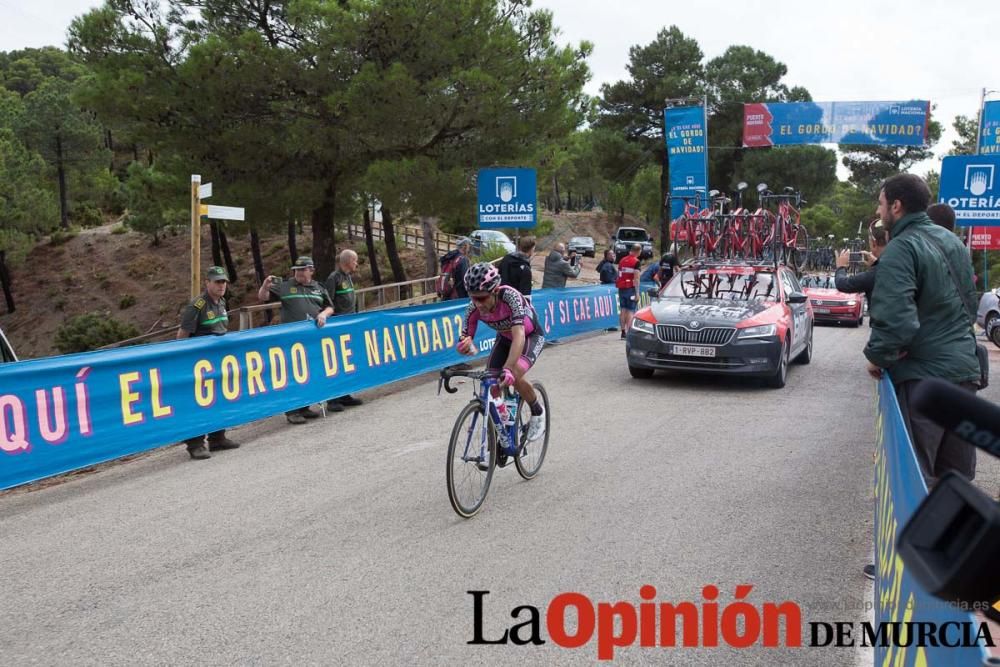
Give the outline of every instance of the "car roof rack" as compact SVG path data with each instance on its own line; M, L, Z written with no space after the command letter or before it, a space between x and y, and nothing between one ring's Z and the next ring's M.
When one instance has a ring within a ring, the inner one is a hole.
M682 264L681 268L693 269L706 268L749 267L762 270L768 270L772 271L784 264L763 260L737 259L701 258L693 258Z

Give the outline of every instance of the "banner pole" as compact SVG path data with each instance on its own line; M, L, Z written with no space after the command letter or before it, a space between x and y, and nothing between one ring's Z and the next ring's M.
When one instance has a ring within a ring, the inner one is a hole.
M191 175L191 290L190 294L191 298L196 298L200 292L200 200L199 191L201 180L200 175Z

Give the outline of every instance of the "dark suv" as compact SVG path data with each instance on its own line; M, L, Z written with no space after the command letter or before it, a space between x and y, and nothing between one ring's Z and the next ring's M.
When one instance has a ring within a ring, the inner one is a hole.
M631 246L638 242L642 247L640 255L640 259L646 259L652 257L653 253L652 240L645 229L632 227L619 227L611 238L610 243L615 253L615 262L617 263L624 256L629 253Z

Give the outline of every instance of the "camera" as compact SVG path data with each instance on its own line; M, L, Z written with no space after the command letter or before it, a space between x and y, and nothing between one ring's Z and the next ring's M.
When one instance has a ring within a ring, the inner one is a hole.
M937 597L971 606L984 600L994 602L1000 595L1000 505L962 476L950 471L942 477L910 518L900 534L897 545L907 569L926 590ZM913 408L953 435L995 456L1000 456L1000 408L950 383L935 379L921 380L913 394ZM984 615L1000 621L1000 613L991 608Z
M862 252L850 252L849 261L853 263L864 262L864 257Z

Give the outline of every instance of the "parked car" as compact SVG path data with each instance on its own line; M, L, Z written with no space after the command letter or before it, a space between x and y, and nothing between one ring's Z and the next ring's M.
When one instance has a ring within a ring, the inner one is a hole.
M991 322L1000 315L1000 288L984 292L980 300L977 315L977 324L985 330L989 330Z
M475 255L482 255L484 251L492 246L497 247L501 247L507 254L515 251L516 247L512 240L504 233L497 230L475 230L469 236L472 243L472 253Z
M814 276L807 276L799 282L803 287L803 291L810 299L816 322L825 322L844 323L852 327L858 327L864 323L864 295L839 292L835 287L831 276L824 280L820 277Z
M577 237L572 237L567 245L567 249L588 257L595 257L596 253L594 239L589 236L579 236Z
M615 254L615 263L619 262L622 257L628 254L632 245L639 243L642 247L640 259L645 259L653 256L652 240L645 229L632 227L619 227L611 238L610 242Z
M0 363L18 362L18 359L4 333L1 327L0 329Z
M770 387L780 388L785 385L790 361L809 364L813 350L813 320L812 307L792 271L785 266L721 263L692 263L681 267L668 284L659 290L650 290L651 304L636 313L626 338L626 360L630 374L636 378L650 378L656 370L764 377Z

